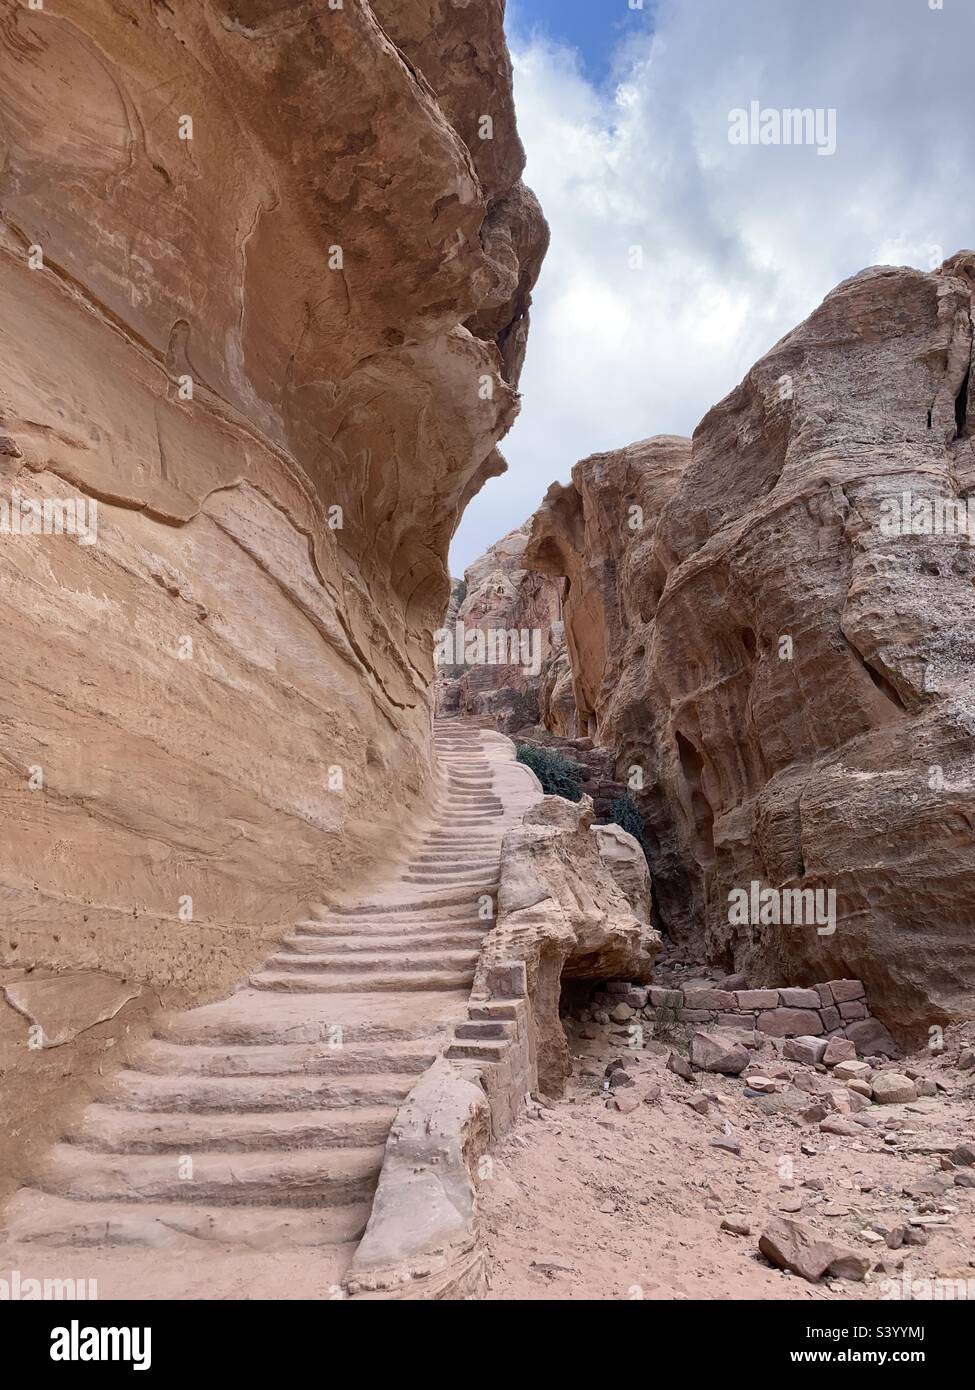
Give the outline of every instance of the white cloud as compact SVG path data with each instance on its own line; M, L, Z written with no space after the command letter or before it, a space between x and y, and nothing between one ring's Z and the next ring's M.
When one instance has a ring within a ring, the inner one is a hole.
M657 433L687 433L769 347L812 310L836 283L872 263L916 264L925 268L975 240L968 181L968 143L975 120L975 88L970 75L975 13L971 0L944 0L944 10L932 10L925 0L662 0L653 35L630 41L618 55L619 87L604 93L587 82L573 53L538 37L511 36L520 131L528 154L527 180L537 191L552 227L552 246L536 291L520 418L504 445L509 474L490 482L469 507L451 553L455 574L534 510L551 480L566 480L576 459ZM728 142L728 112L756 100L764 107L836 108L836 155L821 158L811 147L735 146ZM608 24L618 22L613 0L599 0ZM642 248L643 270L629 269L634 246Z

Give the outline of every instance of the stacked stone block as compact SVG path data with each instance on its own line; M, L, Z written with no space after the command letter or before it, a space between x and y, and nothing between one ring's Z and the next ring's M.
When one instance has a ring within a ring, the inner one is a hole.
M857 980L836 980L805 988L799 987L728 990L701 987L684 989L611 982L601 987L591 1001L594 1010L607 1012L610 1021L624 1024L642 1017L651 1021L676 1021L696 1026L711 1024L753 1030L771 1037L826 1036L843 1035L851 1024L871 1018L863 984Z

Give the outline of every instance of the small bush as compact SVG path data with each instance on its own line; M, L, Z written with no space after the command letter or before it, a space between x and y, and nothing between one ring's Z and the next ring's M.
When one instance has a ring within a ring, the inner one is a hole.
M527 745L517 745L516 750L518 760L530 767L539 779L545 794L560 796L572 802L578 802L581 798L585 769L556 752Z
M642 815L632 797L626 792L615 798L609 810L607 823L615 823L634 837L640 845L649 864L650 857L644 835L644 827Z
M685 1051L687 1047L687 1025L680 1020L676 1009L658 1008L655 1015L652 1035L655 1041L667 1043Z

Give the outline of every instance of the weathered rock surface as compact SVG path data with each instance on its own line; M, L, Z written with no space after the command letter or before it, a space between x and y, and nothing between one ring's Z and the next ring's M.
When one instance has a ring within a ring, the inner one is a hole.
M565 630L563 622L560 631L553 632L553 653L543 668L539 685L538 702L541 723L554 734L573 739L579 734L579 718L575 700L571 664L565 644Z
M552 577L565 576L564 616L568 659L575 702L575 728L548 727L567 735L598 735L605 709L621 670L629 618L627 611L629 581L620 568L632 555L632 543L651 535L660 512L690 458L690 440L663 435L612 453L595 455L575 465L570 486L552 485L532 522L530 543L524 557L526 565ZM564 681L564 670L554 679Z
M651 925L651 878L645 854L636 839L616 823L592 825L590 833L595 837L600 858L609 871L640 922L647 926ZM647 1002L644 997L641 1007Z
M27 1018L36 1031L34 1045L44 1047L60 1046L97 1024L114 1018L127 1003L139 995L141 989L102 972L66 972L49 978L27 978L7 984L3 989L7 1003Z
M415 1285L409 1297L436 1297L437 1281L449 1279L450 1297L478 1291L483 1280L484 1253L477 1246L474 1216L477 1162L489 1146L491 1134L490 1106L483 1091L440 1058L421 1078L398 1110L389 1135L371 1215L347 1277L351 1294L380 1296Z
M593 807L588 797L576 804L548 795L525 815L522 824L506 832L502 847L497 927L484 941L473 994L489 997L488 976L493 967L511 961L525 962L539 1087L545 1094L558 1095L569 1072L568 1049L558 1012L563 981L598 979L649 982L660 938L647 923L646 884L636 885L631 873L622 878L627 891L634 891L634 902L629 900L617 880L618 856L607 860L600 852L600 838L591 833ZM633 859L643 855L633 840Z
M438 685L449 689L438 691L438 707L465 715L488 716L506 733L539 722L539 693L543 671L564 641L561 620L561 582L526 570L523 560L529 529L528 523L499 540L464 572L465 594L445 628L454 662L438 670ZM479 656L477 633L483 634L485 659L464 663L464 636L469 637L471 656Z
M0 498L97 500L97 535L4 536L0 554L0 616L7 639L1 686L4 961L56 971L108 968L185 1003L229 988L307 904L388 860L430 780L432 638L448 599L447 546L465 502L504 465L495 446L515 418L530 294L548 235L536 202L523 185L500 0L462 6L434 0L281 7L275 0L136 7L75 0L68 6L5 5L0 20L0 123L3 157L0 233Z
M570 581L564 607L577 710L600 744L614 750L618 775L637 765L661 922L726 969L808 983L847 973L862 979L873 1010L904 1041L934 1022L970 1014L975 988L975 841L975 555L965 528L924 535L924 507L956 505L975 490L975 395L969 394L975 254L965 252L934 273L884 267L867 270L841 285L704 418L691 443L654 440L577 465L569 488L553 487L536 517L527 562ZM836 890L836 930L729 920L729 892L754 883L775 888ZM836 1005L844 1029L860 1048L879 1027L854 1000ZM915 499L907 534L898 533L890 518L904 493ZM629 505L646 496L643 531L627 533Z

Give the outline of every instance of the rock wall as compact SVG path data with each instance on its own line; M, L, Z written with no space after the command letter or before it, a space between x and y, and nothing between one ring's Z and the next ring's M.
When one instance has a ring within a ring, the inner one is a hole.
M0 285L0 517L59 499L97 504L97 534L0 534L0 616L8 638L0 681L0 813L4 822L2 976L104 966L180 1003L228 988L309 901L368 872L397 845L407 808L420 808L430 764L432 639L448 598L447 547L465 503L503 464L495 446L515 417L531 290L548 238L538 204L523 185L500 0L459 7L444 0L347 0L342 9L269 0L211 0L204 6L66 0L40 10L7 3L0 14ZM24 1020L9 1012L3 1022L21 1042Z
M530 1006L529 1052L539 1088L549 1095L559 1095L571 1068L559 1011L564 986L575 981L624 979L649 982L661 937L650 924L650 880L645 858L637 842L618 826L593 826L593 803L587 798L575 804L560 797L546 796L523 816L522 823L506 833L502 849L497 926L484 940L472 997L489 999L497 992L491 976L514 962L523 963Z
M442 667L440 708L490 719L509 732L538 721L540 690L544 676L563 641L561 581L530 572L523 563L530 532L528 522L499 540L464 572L465 595L451 618L466 633L483 632L488 638L488 656L498 650L505 658L502 662L478 661L463 666L455 659L461 655L459 638L453 644L454 664ZM490 638L490 634L508 634L502 651Z
M550 731L565 736L597 737L603 713L620 674L624 639L628 626L627 596L631 591L631 575L620 567L630 562L641 541L650 534L690 457L690 441L680 437L658 436L618 451L592 456L575 465L569 486L553 483L531 521L530 538L524 557L525 567L549 576L566 578L563 608L567 654L546 673L545 710ZM575 709L571 712L565 689L570 675Z
M535 520L527 562L570 579L565 612L577 707L599 743L614 750L619 777L638 768L658 909L671 935L704 948L707 958L756 981L777 975L802 985L844 976L863 980L878 1016L901 1038L918 1038L929 1025L970 1013L975 993L975 555L968 530L926 523L975 493L974 400L969 394L975 255L961 252L937 272L875 267L842 284L705 417L689 446L653 441L578 465L569 489L552 488ZM775 911L734 921L728 894L750 890L836 892L836 928L777 924ZM646 509L643 527L627 535L626 505L638 492L634 469L656 487L662 460L676 452L684 465L666 477L660 509ZM905 493L915 522L892 524Z
M724 1028L752 1030L775 1038L843 1037L862 1053L892 1055L897 1052L884 1026L872 1017L862 981L841 980L821 983L812 988L757 988L731 991L720 989L679 989L632 986L625 997L610 992L594 994L593 1004L608 1013L611 1021L628 1023L627 1008L634 1019L639 1013L656 1026L669 1027L674 1023L698 1026L714 1024Z
M579 716L575 699L571 664L565 644L565 628L562 622L559 643L553 642L553 653L550 659L543 667L539 686L538 699L540 723L556 736L571 739L579 736Z

